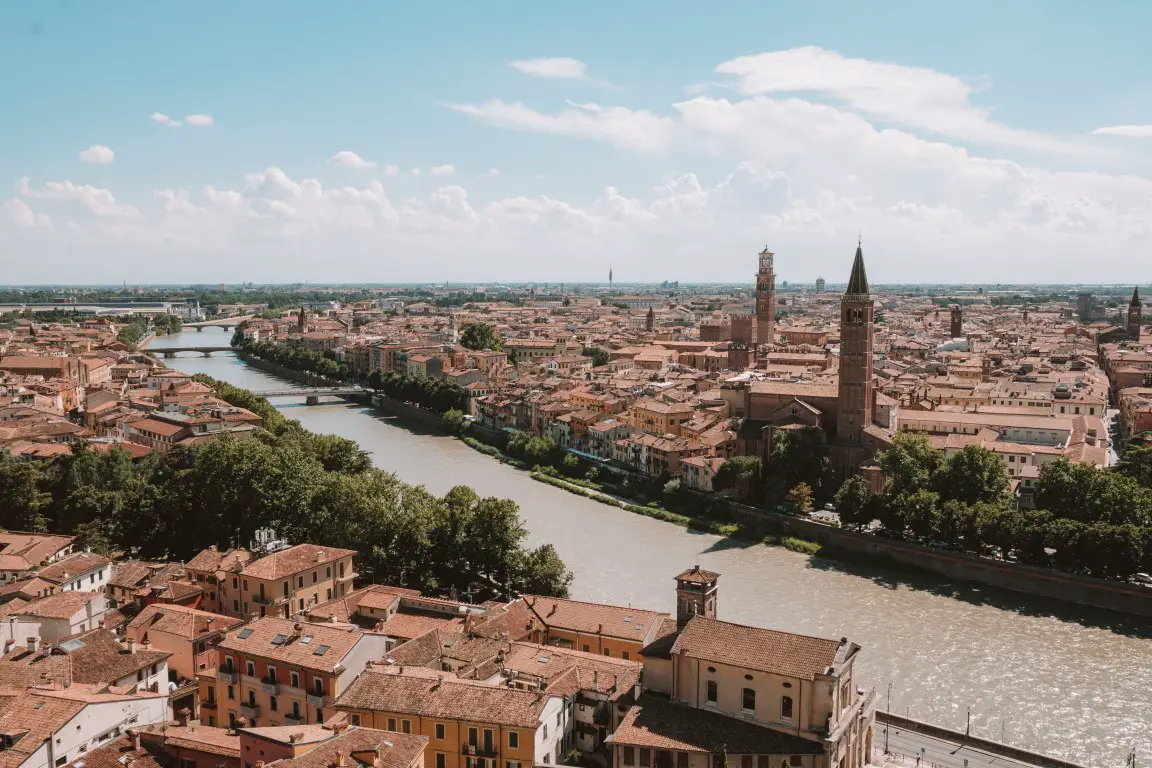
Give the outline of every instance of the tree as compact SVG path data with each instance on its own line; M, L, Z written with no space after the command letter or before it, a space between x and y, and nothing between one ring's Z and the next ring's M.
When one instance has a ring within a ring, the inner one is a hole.
M486 323L473 323L466 326L460 336L461 345L472 350L500 350L503 342L494 327Z
M109 539L105 532L104 527L99 521L80 524L74 530L74 545L77 549L89 551L110 558L113 554L113 549Z
M1143 527L1152 524L1152 493L1129 475L1097 468L1089 464L1072 464L1064 460L1047 463L1041 468L1035 495L1036 507L1048 510L1057 518L1065 518L1086 523L1105 522L1117 525L1131 524Z
M813 495L811 487L802 482L794 486L788 491L787 498L788 503L792 505L798 510L802 512L810 512L813 507Z
M810 427L797 430L783 430L776 433L767 469L769 474L781 476L789 489L799 483L803 483L810 487L815 498L824 499L831 495L833 478L831 463L825 453L822 430Z
M42 512L52 500L51 495L42 489L46 479L38 464L15 458L4 451L0 453L0 498L3 502L0 506L0 528L39 532L47 530L48 521Z
M524 556L515 580L517 590L522 593L565 598L569 597L569 589L574 577L551 544L545 544L527 552Z
M713 486L715 490L735 489L739 497L744 500L759 498L762 472L762 462L759 457L749 456L738 456L726 460L717 471L713 479Z
M863 476L855 475L845 481L834 497L834 503L842 523L848 525L859 527L867 525L874 519L875 512L876 496L872 491L868 482Z
M458 433L464 425L464 413L458 409L452 408L445 412L443 417L445 425L451 432Z
M520 553L520 542L528 533L520 521L518 505L513 500L488 497L478 502L465 528L464 554L474 572L489 578L497 585L510 585L516 573L517 558Z
M1132 478L1145 488L1152 488L1152 446L1145 441L1138 441L1134 440L1129 442L1123 454L1113 469L1117 473Z
M973 504L981 502L996 502L1005 498L1010 490L1010 481L1002 459L995 452L971 443L946 460L942 472L937 476L936 486L942 498L959 501L965 504Z
M608 351L600 347L582 347L582 355L591 358L595 367L606 365L610 360L610 355Z
M877 453L876 460L888 482L885 493L894 496L914 492L932 487L933 479L941 469L944 462L943 452L934 449L925 435L901 432L895 435L892 448Z

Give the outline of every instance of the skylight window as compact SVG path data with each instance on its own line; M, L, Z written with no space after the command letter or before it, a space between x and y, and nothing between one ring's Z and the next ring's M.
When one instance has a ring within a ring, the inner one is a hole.
M271 641L273 645L281 645L287 642L288 636L282 633L278 633L273 637Z
M326 645L318 645L313 652L315 656L321 656L325 654L329 650L330 646Z
M240 631L237 636L237 639L246 639L253 634L253 630L250 628L245 628Z
M299 644L307 645L311 643L314 637L305 635L299 639Z

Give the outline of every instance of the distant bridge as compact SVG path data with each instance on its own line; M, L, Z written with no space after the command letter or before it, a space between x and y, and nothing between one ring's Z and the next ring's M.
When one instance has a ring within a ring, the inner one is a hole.
M195 328L198 332L206 328L221 328L225 331L230 330L242 322L252 319L256 315L247 315L196 322L189 322L181 324L183 328Z
M306 397L306 405L317 405L321 396L331 396L348 398L364 395L367 391L361 387L348 386L344 387L306 387L290 389L256 391L254 394L268 398L277 397Z
M148 354L162 354L166 357L175 357L178 352L190 352L203 353L206 357L215 352L236 352L235 348L228 346L199 346L197 347L178 347L174 348L166 347L146 347L143 351Z

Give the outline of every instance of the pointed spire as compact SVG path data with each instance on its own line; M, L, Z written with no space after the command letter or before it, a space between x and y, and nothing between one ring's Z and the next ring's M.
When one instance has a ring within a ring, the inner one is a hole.
M848 294L863 295L869 293L869 287L862 254L862 247L858 241L858 246L856 251L851 273L846 292Z
M1138 291L1138 287L1134 287L1132 297L1130 302L1130 306L1136 306L1140 304L1140 300Z

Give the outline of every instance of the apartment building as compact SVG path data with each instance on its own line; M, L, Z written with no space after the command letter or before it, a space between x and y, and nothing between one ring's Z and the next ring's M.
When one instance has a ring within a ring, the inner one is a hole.
M234 726L242 717L248 726L321 724L332 714L332 704L372 660L382 658L386 650L386 637L345 625L298 624L283 618L265 617L228 632L217 648L218 666L198 673L202 717L209 725Z
M153 604L146 607L130 620L125 628L125 637L140 644L147 643L151 647L171 654L168 663L178 680L195 680L198 672L217 667L216 640L242 623L240 619L215 614L185 606L172 604Z
M645 610L547 597L524 596L524 603L530 608L535 621L528 638L532 642L627 660L638 660L640 650L657 637L661 622L668 614Z
M541 690L532 691L467 682L433 670L409 667L377 667L366 671L337 701L337 708L355 725L427 737L429 742L425 750L425 764L431 768L530 768L536 765L559 764L568 741L571 724L571 708L564 698Z
M241 548L221 552L213 545L199 553L188 562L185 567L189 580L200 587L203 591L200 607L208 612L229 615L225 607L232 604L227 593L230 575L237 572L252 559L252 554L246 550ZM235 603L239 605L240 590L237 585Z
M53 563L71 553L73 546L73 537L12 531L0 532L0 584L22 579L29 575L35 567Z

